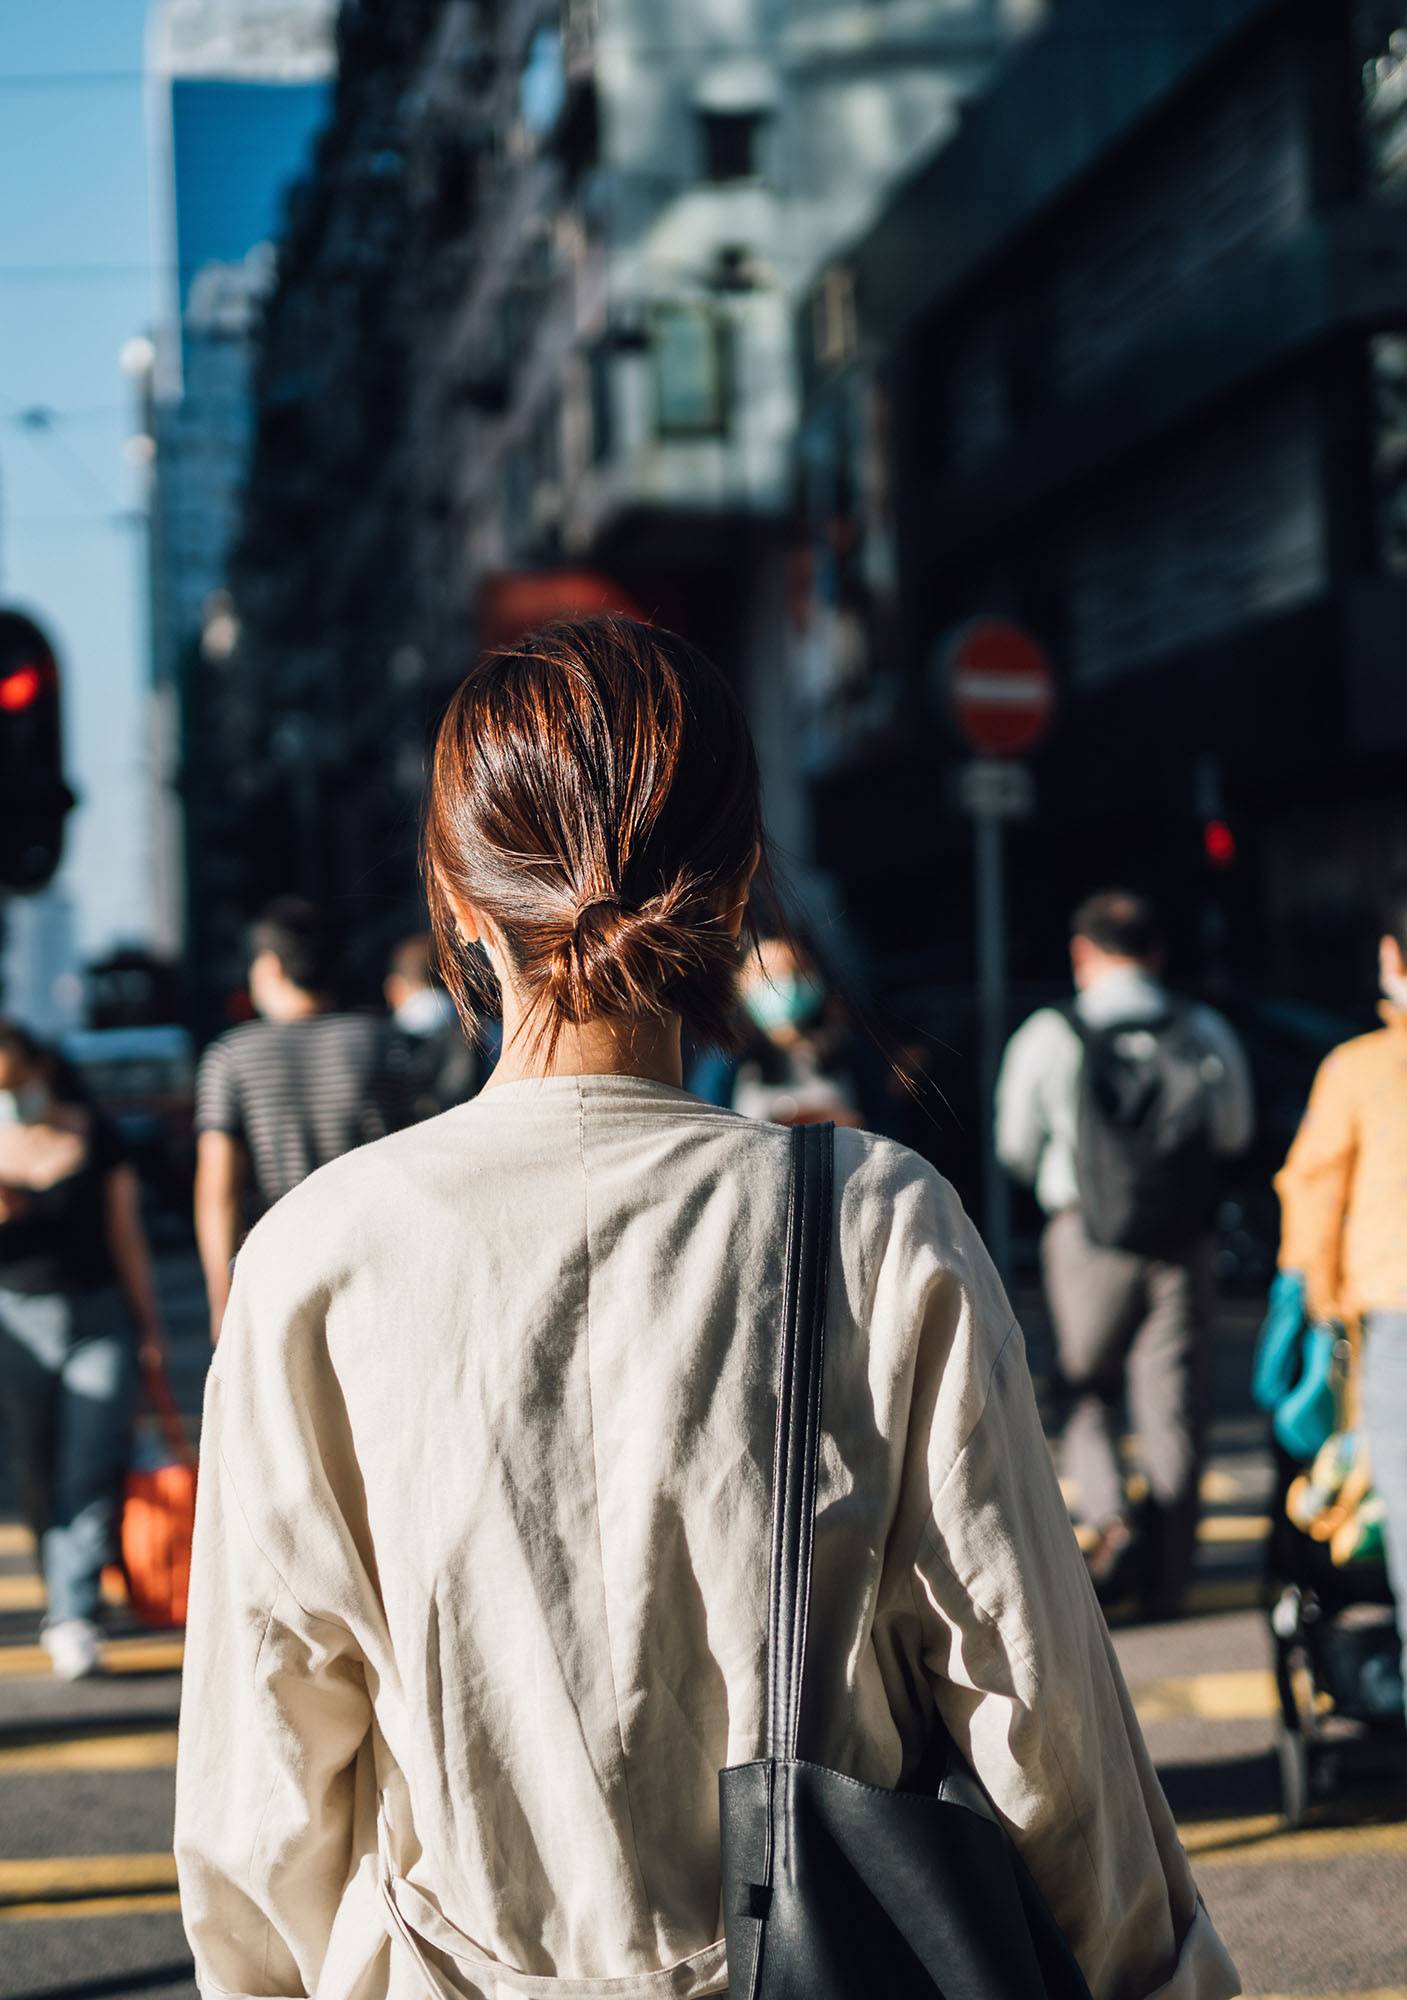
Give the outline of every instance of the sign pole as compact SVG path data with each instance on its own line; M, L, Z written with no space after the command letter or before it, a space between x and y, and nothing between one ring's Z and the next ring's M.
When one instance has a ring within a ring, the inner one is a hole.
M1004 820L1029 816L1035 805L1029 767L1017 761L1045 735L1055 701L1055 683L1051 665L1040 645L1019 627L1000 617L977 617L945 639L933 663L959 730L978 758L958 774L957 800L973 822L978 1080L982 1142L983 1224L988 1247L1002 1279L1009 1280L1011 1253L1010 1187L996 1154L995 1097L1007 1026L1007 916L1004 876Z
M1005 1039L1007 1004L1006 927L1003 818L990 809L974 813L974 875L976 930L980 1103L983 1122L982 1175L985 1240L1003 1282L1010 1281L1010 1187L996 1152L995 1117L996 1085Z

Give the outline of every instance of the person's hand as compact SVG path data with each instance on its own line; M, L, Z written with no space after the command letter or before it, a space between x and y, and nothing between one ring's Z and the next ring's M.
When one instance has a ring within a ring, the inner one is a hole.
M82 1166L87 1150L87 1134L64 1123L48 1122L34 1125L12 1125L0 1128L0 1179L10 1188L38 1192L46 1190L72 1175Z

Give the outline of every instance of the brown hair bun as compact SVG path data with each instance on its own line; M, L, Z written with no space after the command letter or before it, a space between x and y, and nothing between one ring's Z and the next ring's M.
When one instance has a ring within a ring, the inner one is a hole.
M566 1023L678 1013L701 1041L727 1041L738 957L729 924L731 892L744 882L763 844L756 758L742 710L717 669L683 638L621 617L595 616L558 623L478 663L450 702L437 737L425 827L427 888L441 965L467 1023L474 1024L474 1000L449 894L490 918L540 1015L539 1030L551 1043Z

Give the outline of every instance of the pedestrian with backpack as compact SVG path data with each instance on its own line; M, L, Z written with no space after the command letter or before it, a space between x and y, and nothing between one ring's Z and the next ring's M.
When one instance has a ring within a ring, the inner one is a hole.
M1218 1161L1244 1151L1253 1133L1253 1099L1248 1067L1236 1035L1220 1014L1171 995L1159 977L1164 952L1150 901L1122 889L1092 895L1073 913L1070 950L1076 997L1069 1006L1041 1008L1011 1038L998 1080L997 1151L1008 1171L1034 1188L1048 1219L1042 1243L1043 1272L1067 1407L1064 1435L1065 1470L1077 1488L1079 1512L1098 1537L1088 1557L1092 1578L1106 1600L1121 1594L1137 1568L1142 1609L1150 1616L1176 1615L1194 1563L1214 1300L1213 1216ZM1115 1419L1126 1390L1148 1494L1137 1511L1130 1503L1118 1452Z

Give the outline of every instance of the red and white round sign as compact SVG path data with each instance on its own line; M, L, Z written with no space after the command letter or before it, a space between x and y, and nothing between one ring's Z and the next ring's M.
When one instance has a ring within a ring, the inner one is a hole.
M958 726L971 747L990 756L1013 756L1033 748L1046 731L1055 702L1055 683L1050 664L1039 644L1018 626L999 618L979 618L960 628L944 648L944 677Z

